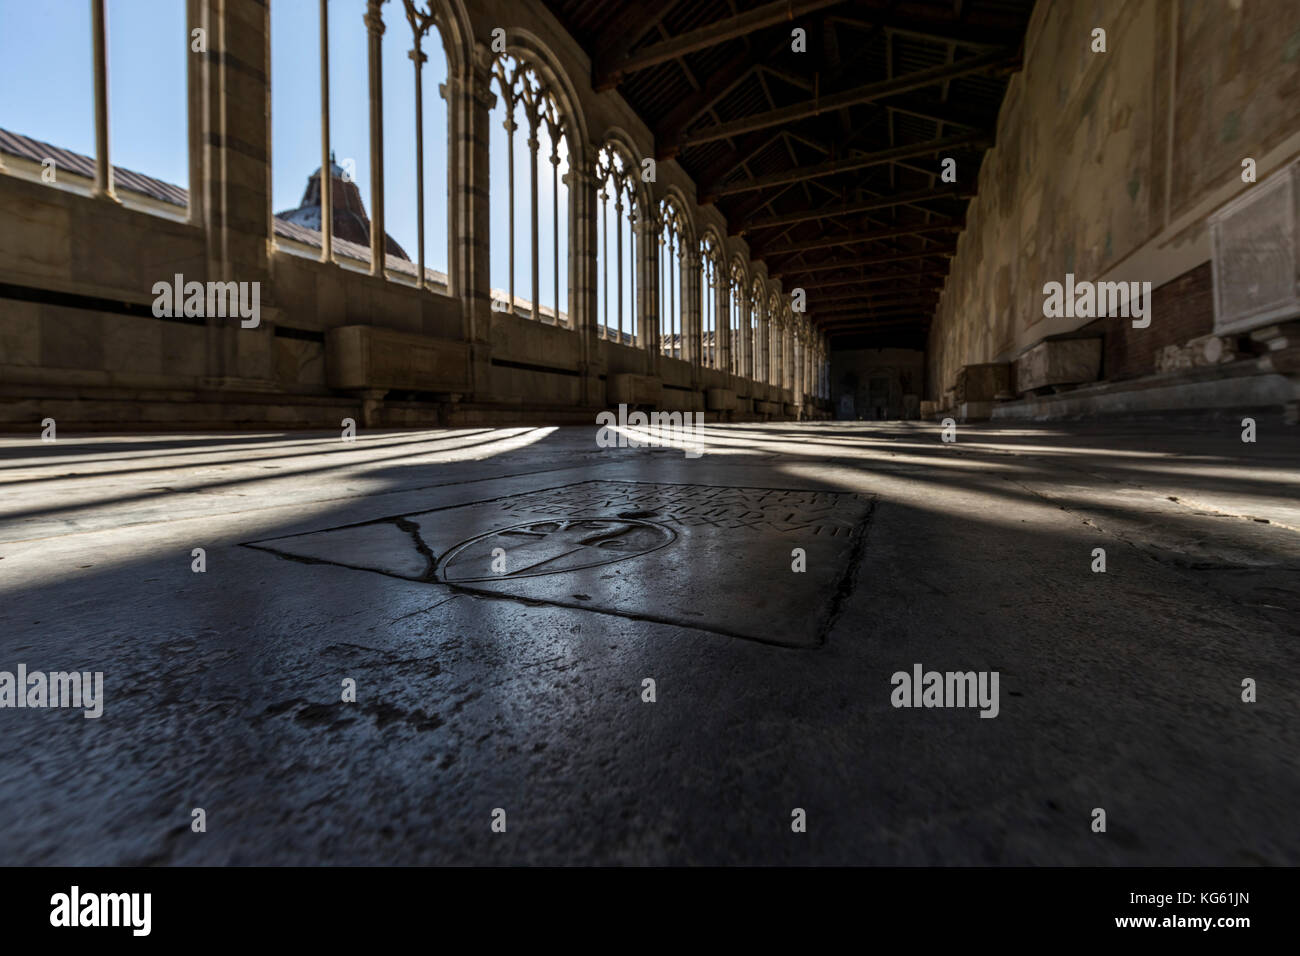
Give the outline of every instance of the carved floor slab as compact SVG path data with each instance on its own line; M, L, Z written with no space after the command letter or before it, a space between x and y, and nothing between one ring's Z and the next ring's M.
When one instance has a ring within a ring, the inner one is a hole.
M860 556L873 503L872 496L821 491L593 480L483 501L417 512L311 533L252 542L248 545L299 560L329 563L448 586L459 590L589 610L641 620L659 621L787 647L813 648L822 644L852 569Z

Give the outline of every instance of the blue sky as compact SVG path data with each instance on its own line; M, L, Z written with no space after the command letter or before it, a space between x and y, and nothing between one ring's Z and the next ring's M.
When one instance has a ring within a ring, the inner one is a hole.
M309 175L321 164L319 3L315 0L275 0L271 3L273 211L293 209L300 203ZM398 2L383 6L386 27L383 40L385 223L387 230L415 260L417 253L414 66L408 54L412 47L412 33ZM330 7L330 146L341 166L352 160L363 200L371 215L369 124L368 43L364 22L365 0L332 0ZM435 34L424 39L423 94L426 266L447 270L447 177L446 106L437 87L446 80L447 69L442 45Z
M113 163L188 188L186 61L190 48L183 0L108 0L110 147ZM0 0L0 61L5 67L0 85L0 126L92 157L95 151L90 6L87 0ZM272 0L272 208L277 212L297 207L309 176L320 164L319 21L317 0ZM414 70L408 55L413 39L399 1L384 5L385 210L387 231L415 258L417 223L415 191ZM363 19L366 0L330 0L331 144L339 163L352 159L363 198L370 211L367 40ZM447 263L447 169L446 106L437 88L447 77L445 54L435 35L424 42L425 207L426 265L445 271ZM491 281L494 287L508 287L508 205L505 201L504 107L493 111L492 150ZM555 299L553 272L556 253L560 262L561 309L567 309L567 228L560 228L560 249L553 249L549 219L552 198L549 163L544 163L538 185L542 228L539 261L541 302L549 306ZM530 296L529 203L526 133L516 132L516 294ZM561 185L561 216L567 206L567 190ZM541 152L549 156L550 145L542 136Z
M111 0L107 3L109 75L110 154L115 164L188 188L185 69L188 50L184 0ZM0 63L5 64L0 85L0 126L93 157L95 150L90 4L85 0L0 0Z

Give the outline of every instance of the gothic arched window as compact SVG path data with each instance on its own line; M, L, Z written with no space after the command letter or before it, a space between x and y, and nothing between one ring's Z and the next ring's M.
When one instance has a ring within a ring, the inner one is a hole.
M761 279L756 278L751 286L749 302L749 335L751 343L750 365L748 373L755 382L766 382L766 367L764 361L766 349L763 320L764 314L764 292Z
M768 382L777 386L781 386L781 349L783 326L781 322L781 303L780 296L776 291L772 291L768 297L767 320L767 339L769 344L768 355Z
M730 313L729 317L730 339L729 372L739 375L749 375L748 355L752 346L748 338L748 323L746 317L748 301L745 291L745 277L742 263L738 260L733 260L729 280L729 293Z
M722 263L720 249L716 238L711 234L706 234L700 243L701 315L701 365L711 368L720 368L720 331L718 326Z
M492 215L490 270L494 310L526 314L533 319L569 327L571 323L567 313L567 274L561 277L561 264L568 262L569 222L568 186L569 148L566 130L556 97L534 65L509 53L499 53L492 65L492 88L499 98L491 113L489 154Z
M681 297L683 286L683 265L685 233L683 220L678 207L670 200L666 199L660 202L659 272L660 292L659 299L660 333L660 350L667 356L681 358L683 353L683 339Z
M638 230L642 215L635 182L635 167L622 151L607 143L598 154L596 168L597 210L597 294L599 303L597 313L601 337L635 346L639 342L638 301Z
M271 3L271 57L272 191L276 248L349 266L368 262L371 274L450 293L450 222L446 199L453 174L446 159L451 149L448 104L438 92L451 77L442 28L444 14L439 0L403 0L386 8L380 1L321 4L316 21L297 4ZM369 64L379 80L380 95L364 96L356 80L358 64Z

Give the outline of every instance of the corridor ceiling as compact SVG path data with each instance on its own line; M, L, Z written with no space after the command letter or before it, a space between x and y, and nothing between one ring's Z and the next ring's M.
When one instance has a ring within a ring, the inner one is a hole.
M696 181L700 203L718 205L732 235L741 235L785 289L805 288L810 320L831 337L833 347L922 347L975 186L984 152L991 146L1009 75L1020 68L1024 36L1034 0L656 0L546 0L550 9L591 55L595 88L618 90L654 132L658 160L675 158ZM940 162L956 159L956 182L942 182ZM806 51L794 51L793 29L805 30Z

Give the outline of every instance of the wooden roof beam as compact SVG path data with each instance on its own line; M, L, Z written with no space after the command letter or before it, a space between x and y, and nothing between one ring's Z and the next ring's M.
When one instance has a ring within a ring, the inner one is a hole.
M986 134L977 132L969 134L912 144L906 144L889 149L842 158L812 165L804 165L769 175L727 184L715 184L706 191L705 204L719 197L768 188L788 183L815 179L884 164L894 160L910 158L965 148L982 149L991 144L991 138Z
M739 223L741 231L750 231L842 216L859 214L882 208L940 199L965 200L975 195L974 187L966 185L935 189L924 189L882 196L861 202L836 204Z
M685 133L679 142L682 148L732 137L779 125L783 125L857 104L872 102L891 95L922 88L962 76L977 73L1007 71L1019 68L1022 56L1018 51L996 50L989 53L960 60L950 65L943 65L864 85L826 96L816 97L788 106L765 111L735 120L704 127Z
M778 269L769 269L769 276L777 277L809 275L816 272L831 271L837 269L930 258L950 257L956 253L955 245L925 250L880 256L872 255L846 260Z
M840 235L828 235L814 239L771 248L759 248L751 251L751 259L762 260L820 249L852 245L904 236L943 231L960 231L964 226L964 219L953 217L925 223L882 229L853 232Z
M625 76L755 32L784 21L792 20L812 12L844 2L844 0L777 0L754 9L697 28L626 54L597 73L594 84L597 90L608 89L618 84Z

